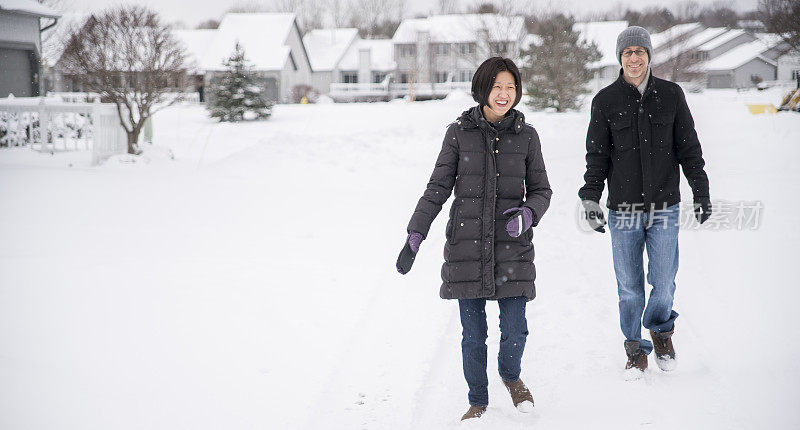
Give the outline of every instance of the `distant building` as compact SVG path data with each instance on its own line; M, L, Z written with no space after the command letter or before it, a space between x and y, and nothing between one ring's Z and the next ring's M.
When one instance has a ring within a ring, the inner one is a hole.
M761 20L739 20L737 23L737 27L753 33L761 33L766 32L766 28Z
M42 41L43 51L42 62L45 92L84 92L83 86L74 76L64 75L59 69L59 64L70 34L83 28L96 18L91 14L85 13L64 13L55 25L42 33Z
M396 88L392 84L396 67L393 55L395 50L391 39L358 39L350 47L344 55L339 65L340 83L332 83L329 94L335 101L360 101L387 100L400 95L393 91Z
M707 74L707 88L741 88L754 87L758 82L767 81L774 81L778 79L778 61L787 46L776 34L759 34L756 40L736 47L716 58L697 65Z
M756 36L742 29L732 29L697 47L691 54L692 61L707 61L715 58L727 52L736 47L756 40Z
M676 40L661 49L654 48L653 60L651 65L654 75L673 81L683 82L690 81L703 81L703 72L695 66L701 61L698 57L700 52L698 48L727 33L729 29L722 27L713 28L706 28L688 37Z
M349 70L343 73L340 66L343 58L350 48L360 40L357 28L335 28L333 29L319 29L310 31L304 35L303 42L307 50L313 71L309 85L322 94L326 94L330 92L331 83L346 82L352 82L352 76Z
M176 31L175 35L184 42L191 61L197 66L193 70L197 80L196 87L204 89L205 98L209 99L212 95L208 88L225 71L224 62L233 54L237 41L244 50L246 58L257 76L265 98L280 103L290 102L290 92L295 85L311 83L312 68L308 54L302 40L295 15L290 13L228 13L223 18L217 30L198 30Z
M795 51L791 51L779 56L777 63L777 79L784 82L789 81L795 82L800 88L800 53Z
M206 93L205 78L205 71L200 64L217 31L213 29L198 29L194 30L173 30L173 34L184 47L187 57L187 62L188 66L187 73L191 87L197 93L199 102L205 102Z
M44 92L41 76L42 44L41 32L55 24L60 15L50 8L32 0L0 0L0 97L7 97L10 93L17 97L25 97L38 96Z
M396 69L394 75L397 95L413 94L418 98L435 98L444 96L453 89L457 89L469 91L472 77L481 62L492 55L501 55L518 61L522 42L526 34L523 17L494 14L467 14L465 15L439 15L417 19L407 19L401 22L392 39Z

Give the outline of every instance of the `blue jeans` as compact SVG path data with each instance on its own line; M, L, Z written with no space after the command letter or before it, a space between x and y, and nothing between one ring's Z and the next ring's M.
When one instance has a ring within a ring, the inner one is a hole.
M468 399L471 406L488 406L487 349L486 343L487 335L487 322L485 310L486 299L459 299L460 316L462 325L462 355L464 375L469 388ZM521 372L521 361L528 332L525 311L527 299L523 297L512 297L497 300L500 311L500 326L501 334L498 358L498 367L501 378L508 382L514 382L518 380Z
M675 278L678 268L678 241L680 214L679 204L651 212L609 211L608 224L611 235L614 267L617 281L619 300L620 326L627 341L638 341L643 352L649 354L653 347L651 342L641 338L641 326L656 332L670 331L678 314L672 309L675 290ZM647 282L653 287L645 309L645 297L643 261L643 252L646 247L648 258Z

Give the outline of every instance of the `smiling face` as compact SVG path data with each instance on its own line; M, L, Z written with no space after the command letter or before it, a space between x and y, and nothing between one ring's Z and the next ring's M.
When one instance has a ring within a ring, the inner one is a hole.
M623 49L621 57L621 62L625 79L632 84L639 85L646 75L647 68L649 63L649 59L645 48L638 46L630 46ZM626 56L629 52L631 56Z
M489 121L495 122L501 120L514 104L517 96L515 78L509 71L502 71L497 74L487 101L488 103L484 108L484 114Z

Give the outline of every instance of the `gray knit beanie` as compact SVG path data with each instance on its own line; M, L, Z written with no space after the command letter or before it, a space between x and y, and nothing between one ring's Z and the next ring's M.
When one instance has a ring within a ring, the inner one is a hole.
M621 54L624 49L631 46L641 46L647 50L648 57L648 61L652 61L652 46L649 32L644 28L637 26L630 26L621 32L617 38L616 49L618 62L621 64Z

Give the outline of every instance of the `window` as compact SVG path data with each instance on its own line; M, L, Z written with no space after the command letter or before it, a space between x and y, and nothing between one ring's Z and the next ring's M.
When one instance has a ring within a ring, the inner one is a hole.
M356 72L342 72L342 83L358 83L358 73Z
M382 72L373 72L373 83L382 83L386 77L388 73Z
M399 45L400 57L411 57L415 55L416 53L416 46L411 44L406 44L402 45Z
M447 44L435 44L434 43L433 48L434 55L440 56L449 55L449 45Z
M470 70L459 70L456 76L456 81L459 82L471 82L474 74L474 72Z
M475 49L476 47L474 43L461 43L463 44L459 44L459 53L463 55L469 54L473 54L475 53Z
M792 73L792 80L795 80L800 79L800 70L793 70Z
M409 74L407 73L400 73L400 83L406 84L409 83Z
M435 80L435 83L443 83L447 81L448 77L448 73L446 72L435 72L434 76Z
M508 49L508 44L505 42L497 42L499 43L494 43L492 44L492 48L495 53L506 53Z

